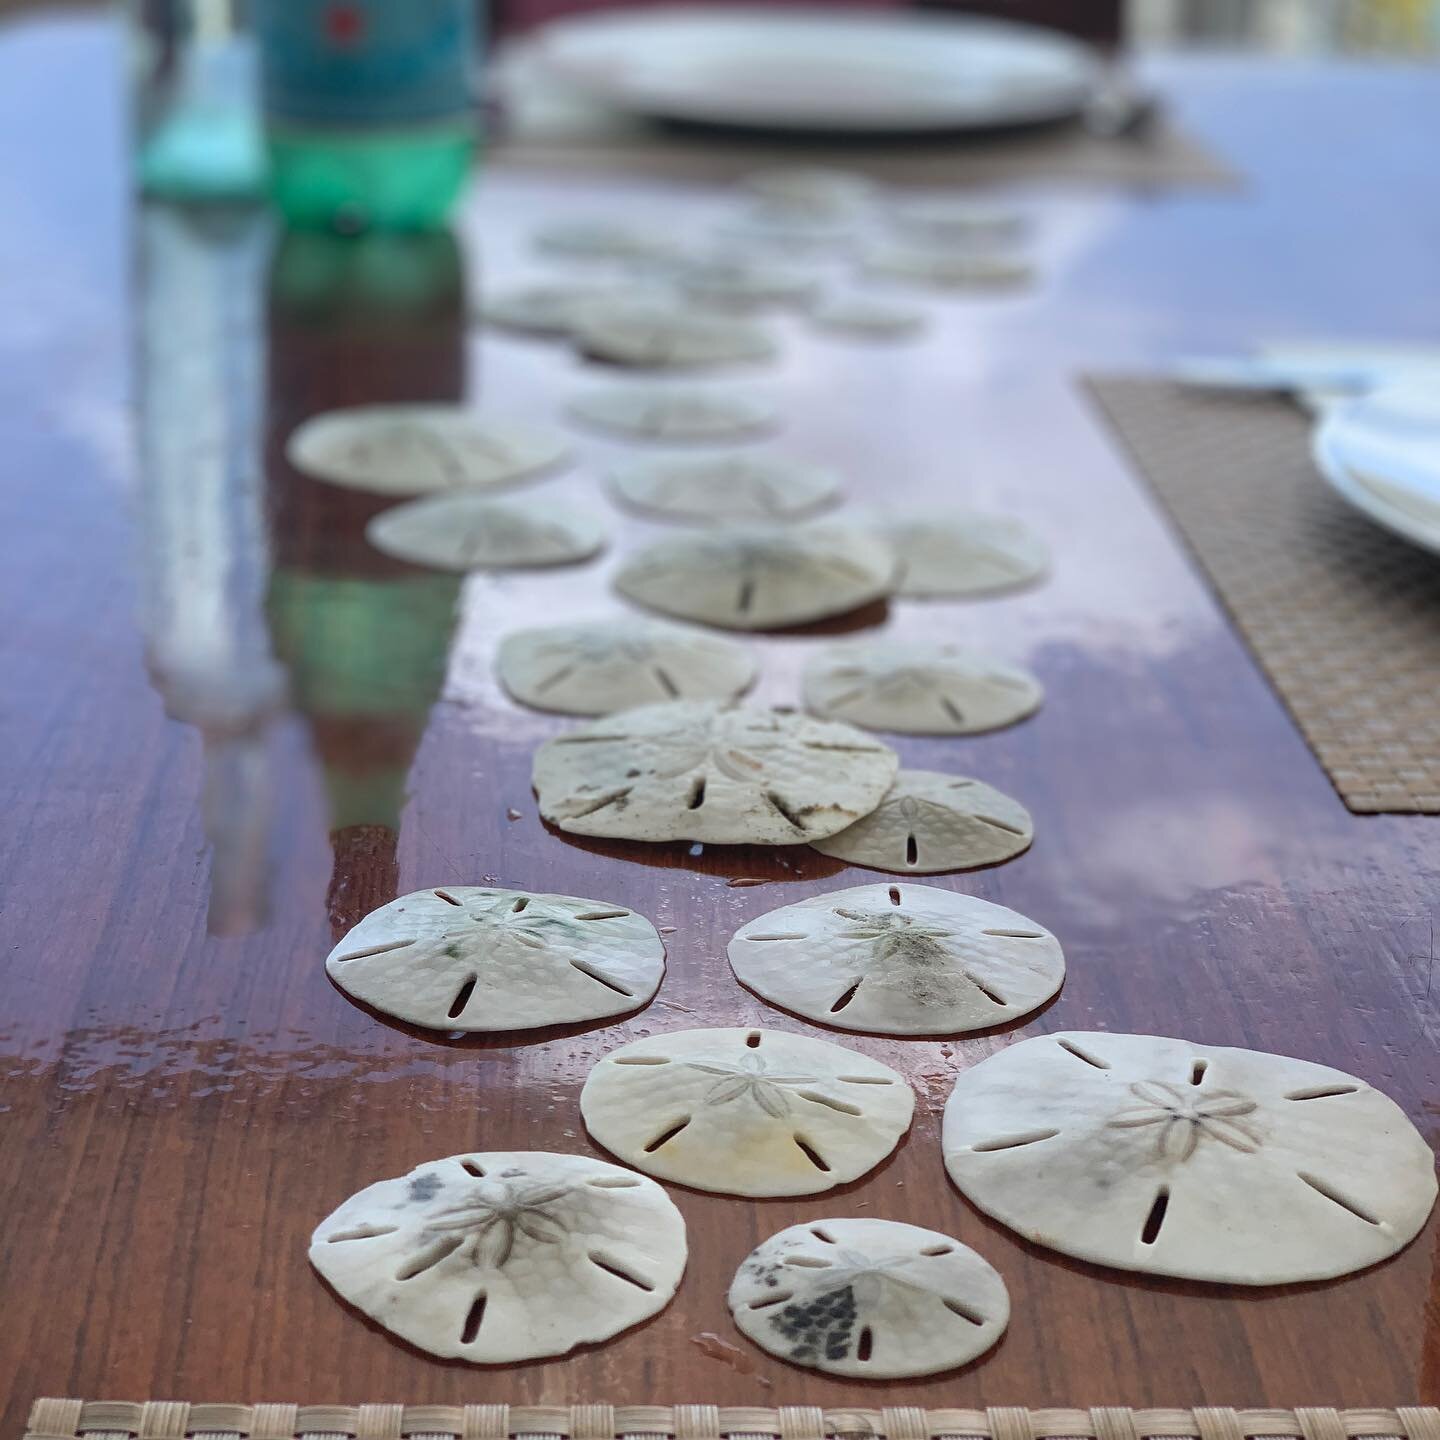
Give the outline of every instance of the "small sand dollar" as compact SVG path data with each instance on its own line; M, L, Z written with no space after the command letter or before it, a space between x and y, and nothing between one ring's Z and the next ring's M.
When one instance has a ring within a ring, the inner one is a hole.
M603 525L593 514L549 501L497 502L474 495L433 496L388 510L369 521L365 536L377 550L398 559L443 570L501 569L553 566L580 562L603 550L607 537Z
M926 314L913 306L881 296L853 294L827 297L810 308L809 317L816 330L855 339L890 340L909 338L920 333L926 326Z
M911 882L903 885L874 885L824 893L756 918L735 933L727 953L739 981L772 1003L822 1023L864 1032L896 1034L957 1034L1005 1023L1036 1009L1058 991L1065 977L1064 953L1053 935L1021 914L976 897Z
M679 520L760 522L783 521L801 517L833 501L839 493L839 478L829 468L779 455L743 452L701 456L667 456L640 459L621 464L609 476L617 496L635 509Z
M778 422L778 410L771 400L744 392L646 385L584 392L572 398L567 408L573 419L626 438L665 441L726 441L770 430Z
M584 355L616 364L652 369L691 369L763 360L775 354L775 341L766 331L751 322L650 301L626 300L581 307L571 335Z
M938 247L953 245L1000 245L1017 241L1027 228L1025 214L1015 207L1001 202L962 196L935 195L918 197L893 205L891 221L899 231L920 244Z
M875 807L890 786L899 763L893 751L848 726L737 705L678 701L645 706L585 724L541 746L534 761L533 780L543 818L572 833L650 841L687 840L725 844L797 844L835 833Z
M1038 681L1027 672L960 646L942 642L849 642L821 650L806 664L803 680L804 703L812 713L844 720L871 729L914 734L958 735L976 733L1012 724L1035 712L1043 695Z
M963 597L999 593L1032 584L1049 569L1049 550L1027 525L1013 517L966 510L938 508L934 510L866 513L864 522L893 546L898 562L895 593L908 597Z
M488 1152L453 1156L421 1164L405 1175L377 1182L351 1196L318 1226L311 1239L309 1261L338 1295L395 1335L434 1355L482 1364L499 1364L565 1354L578 1345L604 1340L658 1313L675 1294L688 1254L684 1220L659 1184L618 1166L588 1157L540 1152Z
M889 594L894 561L888 546L860 530L834 523L791 527L752 527L660 540L631 556L615 577L616 588L627 597L662 613L732 629L757 630L802 624L855 610Z
M481 306L481 318L489 325L519 333L562 338L572 331L583 308L601 302L612 302L628 293L613 285L550 282L525 285L498 291L485 297Z
M815 1194L858 1178L884 1160L910 1126L914 1095L898 1072L844 1047L812 1037L754 1029L697 1029L647 1037L613 1051L595 1065L581 1093L581 1110L591 1137L615 1155L650 1174L699 1189L750 1196Z
M652 923L624 906L569 896L490 888L450 886L407 894L370 913L340 940L326 961L327 973L345 993L394 1017L438 1030L503 1031L580 1022L633 1011L653 998L664 972L664 947Z
M505 689L519 701L539 709L579 715L602 715L644 704L673 700L734 700L754 679L757 665L751 652L736 642L706 633L644 621L608 620L523 630L505 636L498 650L497 669Z
M705 305L752 309L793 305L804 302L816 289L817 280L812 272L783 262L742 255L730 255L697 261L683 271L679 280L680 288L691 300Z
M486 417L459 405L376 405L328 412L305 422L288 438L287 459L296 469L336 485L393 496L411 496L513 483L559 465L568 458L564 439L542 427Z
M658 226L641 226L627 221L603 217L571 217L550 222L535 233L534 242L537 249L550 256L568 260L642 265L675 261L682 255L682 247Z
M872 251L863 262L865 272L873 276L941 290L998 290L1023 286L1035 278L1031 262L1020 257L986 253L973 253L941 247L889 246Z
M942 1139L947 1168L958 1188L980 1209L1034 1242L1101 1265L1195 1279L1256 1286L1326 1279L1369 1266L1403 1248L1424 1225L1436 1197L1435 1155L1397 1104L1356 1077L1323 1065L1266 1053L1160 1037L1106 1033L1064 1033L1022 1040L961 1074L946 1108Z
M1028 811L1011 797L973 778L928 771L902 769L880 806L847 829L813 845L819 852L856 864L900 874L933 874L997 864L1023 852L1033 842L1033 823Z
M821 166L778 166L755 171L741 178L740 188L769 213L818 219L837 219L852 215L869 201L875 190L873 182L859 173Z
M899 1222L872 1218L826 1219L795 1225L768 1238L743 1261L729 1289L728 1303L737 1327L766 1352L798 1365L847 1377L881 1379L937 1374L965 1365L990 1349L1008 1326L1009 1294L999 1274L978 1254L948 1235Z

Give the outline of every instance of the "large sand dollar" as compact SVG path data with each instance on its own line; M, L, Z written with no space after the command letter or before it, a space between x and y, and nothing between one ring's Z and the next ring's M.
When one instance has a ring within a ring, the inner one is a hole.
M619 464L609 475L615 493L631 508L667 518L698 523L786 521L804 516L834 500L839 492L839 477L827 467L780 455L745 451L715 455L646 457Z
M600 430L631 440L716 443L746 437L772 429L778 420L778 410L772 401L750 392L668 385L639 384L630 386L586 391L572 397L567 407L572 418Z
M581 1108L590 1135L618 1157L655 1176L705 1190L753 1196L812 1194L858 1178L886 1157L910 1126L914 1096L898 1072L853 1051L817 1038L756 1029L698 1029L647 1037L612 1052L595 1065L581 1093Z
M923 598L956 598L996 594L1029 585L1044 575L1049 567L1049 550L1027 525L1012 517L962 509L940 508L867 514L866 522L894 548L898 562L895 589L898 595Z
M693 369L767 359L775 353L775 341L764 329L750 322L693 309L687 309L653 301L627 300L586 305L579 310L572 334L575 344L585 355L612 363L650 369Z
M728 946L730 962L739 981L771 1002L824 1024L865 1032L900 1034L956 1034L1006 1023L1035 1009L1059 991L1066 970L1056 937L1024 915L976 897L908 882L903 885L873 885L823 893L763 915L741 927Z
M672 700L733 700L755 679L756 663L752 652L734 641L708 633L647 621L619 619L540 627L513 632L502 639L495 664L504 688L520 702L540 709L578 715L602 715L644 704Z
M460 1154L420 1165L406 1175L373 1183L345 1201L314 1230L309 1251L310 1262L337 1294L391 1332L432 1354L487 1365L565 1354L576 1346L606 1339L658 1313L674 1294L687 1261L684 1220L659 1185L612 1164L581 1156L535 1152Z
M543 818L572 833L649 841L686 840L717 843L796 844L833 834L873 808L885 794L899 765L894 751L848 726L814 721L808 717L734 705L679 701L633 709L582 725L540 747L535 759L533 780Z
M858 529L829 523L787 527L749 527L662 539L632 555L616 576L615 585L627 597L662 613L727 628L757 630L803 624L852 611L889 594L894 560L887 546Z
M946 642L912 642L860 641L831 646L814 655L805 667L802 684L806 707L815 714L844 720L871 729L913 734L956 735L976 733L1013 724L1036 711L1043 695L1038 681L1028 672L972 650Z
M742 1263L730 1287L728 1302L737 1327L764 1350L795 1364L842 1376L881 1379L937 1374L964 1365L994 1346L1006 1327L1011 1306L1003 1279L981 1256L948 1235L881 1218L828 1218L792 1226L767 1239Z
M946 1108L943 1141L947 1169L960 1190L984 1212L1037 1243L1098 1264L1200 1280L1259 1285L1326 1279L1368 1266L1403 1248L1423 1226L1436 1196L1434 1154L1399 1107L1385 1095L1345 1072L1298 1059L1177 1039L1101 1032L1056 1034L1023 1040L961 1074Z
M491 1032L575 1023L625 1013L642 1006L654 995L664 971L664 947L652 923L623 905L562 895L480 887L448 886L407 894L370 913L339 941L325 963L332 980L350 995L394 1017L434 1029Z
M590 512L533 499L499 502L476 495L433 496L388 510L370 520L365 536L376 549L397 559L438 569L451 570L530 568L577 563L599 553L608 539L603 524Z
M414 496L513 483L562 464L568 457L564 439L543 427L483 416L460 405L372 405L328 412L304 422L287 440L286 455L293 467L333 484L393 496Z

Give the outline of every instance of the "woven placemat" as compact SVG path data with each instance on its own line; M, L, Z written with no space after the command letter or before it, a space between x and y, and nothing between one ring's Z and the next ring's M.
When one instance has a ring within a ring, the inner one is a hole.
M1248 1437L1292 1437L1296 1440L1344 1440L1348 1437L1398 1437L1402 1440L1440 1440L1440 1411L1433 1407L1382 1409L1137 1409L1106 1407L1088 1409L995 1407L980 1410L904 1408L822 1410L814 1407L723 1408L710 1405L648 1406L579 1405L567 1407L458 1406L381 1404L326 1406L103 1402L42 1398L32 1408L25 1440L75 1440L78 1436L135 1437L139 1440L185 1440L185 1436L288 1440L303 1436L352 1437L356 1440L432 1440L509 1440L513 1437L550 1436L571 1440L616 1440L620 1437L672 1437L676 1440L726 1440L736 1436L793 1440L936 1440L940 1437L977 1437L981 1440L1148 1440L1152 1437L1192 1437L1196 1440L1244 1440Z
M1075 123L940 140L870 141L850 137L830 143L741 136L648 124L596 106L559 89L536 70L530 56L517 49L505 61L507 99L488 149L491 162L509 167L616 172L711 183L730 183L752 169L770 164L840 166L883 183L905 186L941 186L1060 180L1128 186L1235 188L1237 175L1196 140L1179 130L1163 110L1135 134L1108 139L1096 137Z
M1440 812L1440 561L1370 522L1334 495L1310 461L1310 419L1286 399L1210 392L1155 380L1091 378L1087 385L1142 473L1163 503L1344 802L1354 812Z

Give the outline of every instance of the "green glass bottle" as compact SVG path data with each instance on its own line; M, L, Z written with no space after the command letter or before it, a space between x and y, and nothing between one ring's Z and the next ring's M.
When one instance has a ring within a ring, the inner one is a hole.
M273 201L291 227L342 231L431 229L442 225L465 180L475 149L476 125L472 78L476 60L475 0L256 0Z

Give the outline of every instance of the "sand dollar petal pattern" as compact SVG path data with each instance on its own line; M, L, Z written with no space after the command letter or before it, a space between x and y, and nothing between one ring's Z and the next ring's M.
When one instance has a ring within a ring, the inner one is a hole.
M818 1038L758 1029L698 1029L646 1037L617 1049L596 1063L581 1093L581 1111L591 1136L616 1156L654 1176L704 1190L752 1196L811 1195L858 1178L883 1161L907 1130L913 1113L914 1095L899 1073L852 1050Z
M740 452L713 455L648 457L623 463L610 472L611 485L622 501L638 510L669 518L699 522L780 522L805 515L836 499L840 489L837 475L829 468L779 455Z
M771 1003L825 1024L870 1033L909 1034L957 1034L1010 1021L1037 1008L1058 991L1065 975L1064 956L1055 936L1025 916L976 897L929 886L908 883L857 887L823 893L758 917L739 928L727 949L737 979Z
M758 1246L739 1267L727 1297L737 1327L764 1350L798 1365L848 1377L882 1379L938 1374L966 1364L993 1347L1007 1326L1011 1307L1001 1276L978 1254L946 1234L879 1218L841 1218L806 1222L781 1231Z
M861 641L827 647L811 658L803 673L804 704L812 713L844 720L871 729L914 734L956 735L976 733L1015 723L1036 711L1043 695L1038 681L1028 672L966 648L945 642L886 643Z
M420 1165L406 1175L377 1182L348 1198L316 1228L310 1243L310 1262L337 1294L391 1332L432 1354L484 1365L566 1354L577 1345L604 1340L660 1312L676 1291L687 1257L684 1219L659 1185L612 1164L582 1156L536 1152L501 1152L452 1156Z
M616 619L532 628L511 633L502 639L495 663L505 689L518 700L539 709L578 715L604 715L645 703L661 703L671 699L732 700L753 683L757 665L752 652L734 641L707 633L646 621Z
M570 416L584 424L628 439L679 442L723 442L771 430L778 422L778 410L772 401L749 392L646 384L585 391L573 396L566 407Z
M885 794L899 765L895 752L850 727L757 708L702 702L677 701L625 711L581 726L544 744L537 753L532 776L543 818L572 833L652 841L681 839L724 844L797 844L836 832L873 808Z
M945 1111L943 1146L948 1171L959 1189L981 1210L1038 1244L1102 1265L1199 1280L1258 1285L1326 1279L1369 1266L1403 1248L1423 1226L1436 1196L1434 1154L1397 1104L1355 1076L1318 1064L1271 1054L1161 1037L1105 1033L1062 1033L1022 1040L961 1074Z
M453 494L432 497L397 506L374 517L366 527L366 537L376 549L394 558L437 569L458 571L542 567L576 563L588 559L603 549L608 539L603 525L593 513L550 501L499 502L472 495Z
M819 852L859 865L900 874L933 874L1001 863L1025 851L1033 839L1033 823L1028 811L1014 799L974 778L929 771L902 769L880 806L848 828L813 845Z
M600 303L580 308L571 336L582 354L615 364L652 369L688 369L764 360L775 354L775 341L763 328L749 321L650 301L630 300Z
M327 973L345 993L397 1018L434 1029L492 1032L580 1022L634 1011L653 997L664 972L664 946L650 921L621 905L569 896L480 887L449 886L407 894L368 914L339 941L326 961Z
M1028 586L1045 575L1050 563L1048 549L1027 525L1012 517L962 509L940 508L924 511L870 512L864 520L894 548L898 563L894 593L913 598L982 596Z
M894 561L887 545L857 529L832 523L785 527L748 527L660 540L630 556L614 580L622 595L663 613L727 628L754 630L802 624L855 610L889 594Z
M291 434L286 447L287 460L298 470L336 485L393 496L412 496L509 484L561 465L569 456L563 438L541 427L487 417L459 405L371 405L327 412L304 422Z

